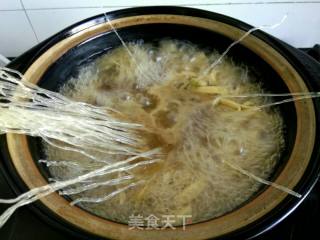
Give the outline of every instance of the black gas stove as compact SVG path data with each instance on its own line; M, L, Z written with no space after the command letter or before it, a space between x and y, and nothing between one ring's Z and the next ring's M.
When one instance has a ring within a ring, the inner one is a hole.
M289 240L312 239L320 239L320 180L318 182L312 191L297 209L282 221L274 227L260 236L253 238L255 240ZM62 231L54 227L49 223L40 218L28 207L23 207L16 212L0 231L0 240L40 240L44 239L48 240L52 239L56 240L73 239L77 239L65 231ZM11 198L16 197L10 188L0 170L0 198ZM315 59L320 62L320 45L316 45L312 48L300 50L303 51ZM3 212L8 206L6 205L0 204L0 212ZM0 168L3 166L0 160ZM24 57L28 57L26 54Z

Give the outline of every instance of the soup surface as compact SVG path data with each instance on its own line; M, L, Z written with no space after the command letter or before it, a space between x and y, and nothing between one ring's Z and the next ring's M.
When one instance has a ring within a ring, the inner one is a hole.
M259 79L255 79L246 66L234 63L231 58L224 58L214 66L211 65L220 57L219 53L202 50L190 43L173 40L164 40L156 44L141 43L128 45L129 50L122 46L111 51L81 69L78 76L69 80L59 91L66 96L75 100L114 109L114 116L120 120L138 123L144 126L137 134L145 143L145 150L160 147L162 152L159 162L135 170L95 178L96 183L110 179L134 175L133 179L128 179L117 185L111 186L102 185L91 190L68 195L72 199L83 197L102 197L138 179L145 182L100 203L80 203L81 207L97 215L118 222L128 223L132 215L148 216L153 215L159 218L169 215L175 218L173 225L181 225L183 220L180 216L190 216L193 224L220 216L242 205L263 186L244 172L266 179L270 177L279 158L284 144L282 119L278 111L265 108L255 108L271 101L261 97L239 98L225 97L229 95L239 95L263 92ZM63 150L44 144L48 160L67 161L75 165L50 167L52 179L59 180L71 178L103 166L105 163L96 161L78 153ZM98 158L114 162L127 158L128 156L111 155L94 152L90 153Z

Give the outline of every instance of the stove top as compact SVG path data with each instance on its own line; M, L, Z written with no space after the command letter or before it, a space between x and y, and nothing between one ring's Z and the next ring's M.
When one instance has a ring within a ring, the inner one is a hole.
M312 239L316 239L320 238L320 180L318 182L312 191L297 209L290 215L275 227L260 236L254 238L254 240L289 240ZM44 239L49 240L53 240L75 239L74 237L65 232L60 231L46 223L30 210L29 207L23 207L16 212L0 231L0 240L40 240ZM15 197L3 176L0 171L0 198L10 198ZM320 62L320 45L316 45L312 48L308 49L300 49L315 59ZM0 205L0 214L9 206L7 205ZM0 160L0 169L2 164Z

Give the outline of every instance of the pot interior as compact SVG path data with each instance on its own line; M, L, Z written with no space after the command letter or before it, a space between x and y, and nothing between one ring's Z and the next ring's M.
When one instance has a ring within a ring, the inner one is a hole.
M85 41L70 49L49 68L41 78L38 84L42 87L49 90L56 91L67 82L67 80L78 76L79 72L83 67L92 62L102 55L115 48L119 47L121 43L119 39L114 32L106 32ZM164 39L171 39L189 42L196 45L201 49L210 52L215 50L221 53L234 41L220 34L208 30L185 25L171 24L148 24L124 28L117 31L125 42L138 42L151 43L155 45L160 41ZM239 44L232 48L228 55L236 64L249 66L249 70L256 80L261 83L266 92L275 93L282 93L289 92L288 88L276 71L261 58L247 48ZM285 124L285 148L282 153L275 170L268 180L273 181L283 169L290 156L295 140L296 134L296 115L295 108L293 103L281 104L279 108ZM47 179L51 177L49 171L43 164L39 164L36 160L45 158L40 138L28 137L28 142L33 158L38 166L43 176ZM262 186L259 191L248 200L238 207L239 208L249 202L267 188L267 186ZM281 100L280 97L275 100Z

